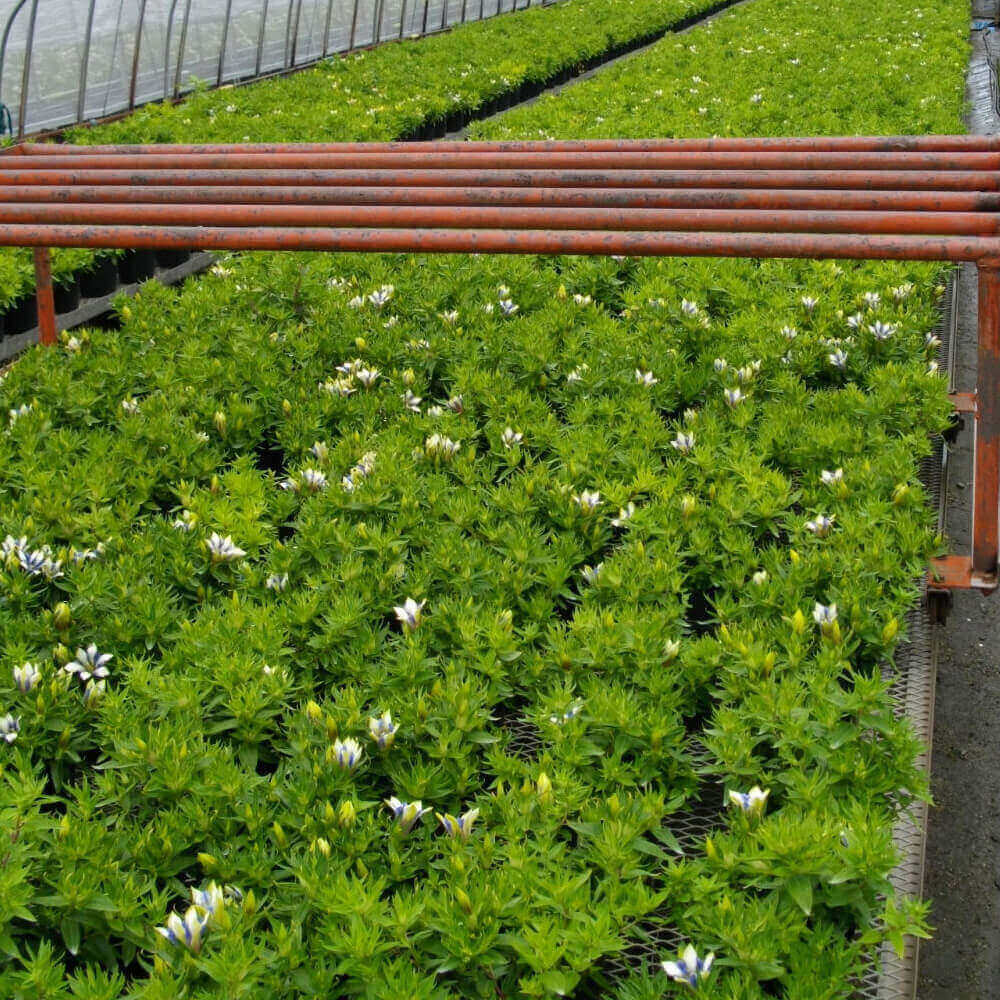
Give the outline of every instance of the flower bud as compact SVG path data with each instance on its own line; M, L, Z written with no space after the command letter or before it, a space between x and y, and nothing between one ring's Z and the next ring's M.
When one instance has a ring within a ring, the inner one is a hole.
M691 494L685 494L681 500L681 510L682 516L686 519L690 517L695 511L697 506L697 500Z
M311 722L316 723L320 722L324 716L321 708L314 700L310 700L307 704L306 711L307 716Z
M72 658L72 653L65 645L61 643L54 647L53 654L55 662L61 666L65 666Z
M800 556L796 550L790 548L789 553L789 558L793 565L798 565L800 562Z
M369 870L361 858L357 858L355 866L358 876L363 879L367 878L369 874Z
M363 351L368 347L367 342L365 338L361 337L356 337L354 343L356 348L359 352Z
M910 488L908 484L899 482L893 490L892 499L894 505L898 506L902 504L910 493Z
M244 894L243 906L244 912L249 916L255 915L257 908L257 904L255 895L252 889L250 889Z
M59 602L55 607L53 614L53 621L57 629L61 632L69 628L72 620L70 606L65 602Z
M71 737L71 729L67 726L62 732L58 740L58 745L61 750L65 750L69 745Z
M292 405L288 399L283 399L282 403L282 407L283 413L286 417L290 416L292 412Z
M888 644L894 640L899 630L899 622L894 616L885 626L882 631L882 639L883 643Z
M217 859L211 854L203 852L199 852L197 855L197 859L201 865L204 871L209 872L217 867Z
M405 386L410 387L415 383L415 374L413 370L408 368L409 369L404 370L401 377L402 378L402 382Z
M455 897L461 909L467 914L472 914L472 903L470 898L466 892L460 888L458 888L455 893Z
M213 424L220 435L225 436L227 424L227 419L225 413L221 411L216 411L213 417Z
M357 815L356 810L351 800L346 800L341 803L338 812L338 822L341 827L345 829L354 825Z
M337 814L330 802L327 802L324 811L324 820L327 825L331 825L337 821Z
M272 827L274 838L279 847L283 849L286 848L288 843L286 835L279 823L275 821Z
M791 619L792 628L795 633L796 634L800 635L804 633L806 628L806 620L802 610L797 608Z
M545 802L552 798L552 785L550 780L546 774L542 772L537 779L536 786L538 796L541 801Z
M329 842L324 838L320 837L313 841L312 848L327 858L329 858L331 853L331 848Z

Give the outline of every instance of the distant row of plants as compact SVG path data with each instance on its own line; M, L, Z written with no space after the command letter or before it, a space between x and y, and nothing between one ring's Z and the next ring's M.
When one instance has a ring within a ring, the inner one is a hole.
M600 996L644 1000L691 991L724 998L847 998L861 965L881 941L924 930L924 907L888 895L894 818L926 789L910 727L896 715L881 668L893 656L935 537L916 467L950 410L933 358L943 270L935 265L790 262L284 254L235 256L179 290L153 286L121 310L121 330L74 332L56 350L27 353L0 386L8 431L0 436L0 767L0 815L10 843L0 867L0 996L101 998L420 998ZM727 72L734 102L749 98L791 36L821 61L786 85L796 131L824 131L830 65L859 95L889 78L860 39L905 44L919 21L926 45L907 64L928 85L924 95L900 87L874 127L863 105L844 108L835 131L912 131L926 96L942 101L935 128L953 131L960 116L966 9L918 6L904 23L890 0L830 0L815 33L813 0L760 0L683 39L712 68L740 40ZM580 98L609 134L670 133L698 86L668 43L617 74L618 88ZM671 931L692 948L615 982L608 971L635 942ZM575 133L576 87L521 135ZM679 834L693 802L716 813L710 837Z
M657 35L691 16L714 6L719 0L569 0L550 7L538 7L459 27L445 34L397 43L327 60L309 70L241 87L200 88L178 104L150 103L117 123L68 130L67 141L80 144L173 142L178 143L221 142L395 140L448 123L457 128L469 113L491 108L528 85L549 81L625 44ZM0 249L0 312L34 289L34 275L31 251ZM96 256L89 250L56 250L53 255L53 279L65 282L90 265Z

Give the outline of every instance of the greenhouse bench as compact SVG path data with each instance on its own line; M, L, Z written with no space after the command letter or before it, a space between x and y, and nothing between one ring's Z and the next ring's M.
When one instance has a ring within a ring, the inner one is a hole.
M48 247L391 252L441 252L870 259L976 262L979 278L977 390L952 396L956 412L974 415L975 439L972 553L935 559L928 585L933 590L996 589L1000 511L1000 137L978 136L809 138L227 145L75 146L23 143L0 152L0 246L34 246L41 343L54 344L56 331Z

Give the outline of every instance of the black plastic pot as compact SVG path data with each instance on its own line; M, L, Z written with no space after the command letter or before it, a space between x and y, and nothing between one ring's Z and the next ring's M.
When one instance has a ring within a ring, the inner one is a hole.
M91 298L103 297L112 293L117 289L119 282L118 260L113 257L104 256L96 258L93 268L81 274L79 278L79 284L81 293L84 297Z
M71 312L80 306L81 292L77 279L73 278L67 282L62 282L53 285L54 308L57 314L63 314Z
M6 336L13 336L26 332L37 326L37 306L34 294L23 298L12 304L6 315Z
M156 259L154 251L147 249L136 249L128 252L120 258L118 266L119 273L122 283L130 284L148 280L154 276L156 268Z
M190 252L183 250L158 250L154 252L157 266L163 269L171 269L179 266L187 261L190 256Z

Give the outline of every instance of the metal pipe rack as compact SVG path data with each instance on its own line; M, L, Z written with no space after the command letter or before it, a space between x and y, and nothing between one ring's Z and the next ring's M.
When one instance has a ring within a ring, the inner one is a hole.
M980 273L977 392L951 396L957 412L975 418L975 463L972 553L934 560L928 585L933 590L996 589L1000 513L1000 136L881 137L567 141L214 145L68 146L25 143L0 152L0 245L34 247L41 341L50 345L56 338L48 247L74 247L239 250L540 253L974 261Z

